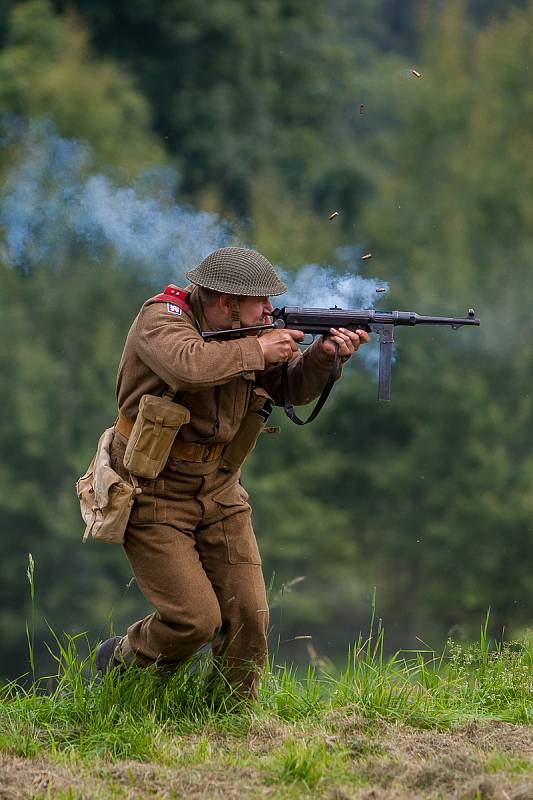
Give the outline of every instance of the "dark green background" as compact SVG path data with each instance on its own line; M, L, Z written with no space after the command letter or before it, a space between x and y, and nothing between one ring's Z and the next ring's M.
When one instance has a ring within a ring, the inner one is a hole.
M480 330L401 330L391 404L377 404L375 379L357 363L350 367L318 422L302 430L283 420L281 437L264 437L245 470L268 582L272 578L272 648L284 641L281 657L306 661L306 640L287 641L311 633L317 655L337 660L368 622L374 586L389 648L442 644L447 636L474 636L489 606L493 635L520 636L532 621L531 527L533 518L531 285L533 196L532 3L374 0L312 4L301 0L242 0L49 3L31 0L3 4L0 13L0 112L26 119L52 119L61 135L88 141L94 153L94 167L126 185L145 169L168 163L179 172L175 201L222 214L238 236L290 271L306 263L336 264L336 248L347 243L372 251L374 259L349 266L392 285L383 307L462 315L472 304L483 321ZM111 252L96 265L76 241L33 269L13 264L0 241L0 674L17 676L26 669L25 621L30 615L25 569L30 551L36 563L37 639L52 641L46 625L72 633L87 630L94 641L113 625L119 631L147 607L134 588L125 588L131 576L120 548L80 544L81 526L73 485L89 460L101 430L115 419L114 381L124 337L141 302L156 288L136 270L117 266ZM3 176L29 156L20 142L0 149L0 170ZM332 208L341 212L334 224L327 222Z

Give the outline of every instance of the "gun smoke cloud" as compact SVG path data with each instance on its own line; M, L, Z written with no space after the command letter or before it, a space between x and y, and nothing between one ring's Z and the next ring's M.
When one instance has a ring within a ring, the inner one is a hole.
M12 164L6 173L0 196L0 228L3 234L0 257L7 265L26 273L40 267L49 268L88 256L96 265L104 261L135 272L138 277L156 290L166 281L183 282L183 275L215 248L240 243L227 222L214 214L181 206L174 201L178 180L177 172L169 167L147 171L128 185L121 185L95 169L93 155L88 144L61 137L51 121L31 121L3 118L0 122L0 147ZM351 272L340 273L335 267L308 264L293 272L276 265L290 291L277 301L287 305L331 307L372 307L377 299L376 289L387 285ZM356 262L358 248L340 248L336 255L345 268ZM376 357L368 352L372 364Z
M216 248L227 245L231 238L228 226L215 215L178 206L172 199L177 179L175 171L168 169L153 170L144 174L130 186L117 186L106 175L90 172L94 161L89 145L60 137L51 122L4 123L2 145L15 149L15 164L7 174L1 195L0 225L3 229L8 263L24 271L74 258L85 250L93 261L100 263L104 258L134 269L150 283L155 284L175 273L177 264L183 273ZM22 127L22 131L15 141L16 131Z
M340 273L331 266L324 266L316 264L302 266L296 273L288 273L281 268L276 269L288 287L288 292L280 298L284 305L293 305L309 307L372 308L376 300L376 292L378 288L385 288L388 284L354 274L348 273Z

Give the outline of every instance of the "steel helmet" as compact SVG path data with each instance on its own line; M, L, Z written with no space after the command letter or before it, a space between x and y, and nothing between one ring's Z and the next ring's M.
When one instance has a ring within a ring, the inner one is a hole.
M271 263L262 255L256 251L250 249L238 247L226 247L215 250L202 260L198 266L186 274L187 278L196 285L216 291L233 295L252 296L274 296L282 294L287 291L287 287L277 276Z

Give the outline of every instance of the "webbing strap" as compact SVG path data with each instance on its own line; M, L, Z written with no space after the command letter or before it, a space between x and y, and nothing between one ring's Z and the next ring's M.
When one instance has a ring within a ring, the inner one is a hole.
M232 324L232 329L236 329L241 327L240 312L238 297L234 295L229 295L230 301L231 312Z
M307 419L303 420L297 416L293 405L290 401L288 395L288 363L286 362L282 365L281 384L282 400L286 414L292 422L298 425L304 425L313 421L318 415L325 403L337 378L340 366L340 362L338 353L339 347L336 343L335 356L326 384L311 413Z
M170 451L170 456L181 460L197 462L209 462L218 459L221 455L226 443L202 444L175 440ZM134 421L119 413L115 425L116 430L128 440L134 425Z

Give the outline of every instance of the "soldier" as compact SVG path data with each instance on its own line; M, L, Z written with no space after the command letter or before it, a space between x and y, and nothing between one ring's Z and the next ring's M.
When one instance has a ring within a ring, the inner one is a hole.
M251 701L257 698L259 674L267 655L268 610L260 557L252 526L248 496L240 481L240 465L253 446L272 404L281 404L280 366L287 361L291 402L304 405L319 395L329 375L336 348L343 361L369 340L367 332L331 329L331 335L315 341L302 354L298 347L304 335L298 330L276 329L239 338L205 341L199 332L268 323L273 308L268 298L287 291L268 260L253 250L229 247L214 251L187 275L192 284L186 291L172 285L143 305L127 336L117 378L118 417L111 447L111 465L122 477L130 478L124 464L125 450L144 394L173 397L191 418L179 430L160 474L155 479L137 479L141 492L136 498L126 531L124 547L138 585L156 611L131 625L125 636L108 639L98 647L96 664L104 672L115 666L158 664L170 670L210 641L214 656L224 663L224 676L235 693Z

